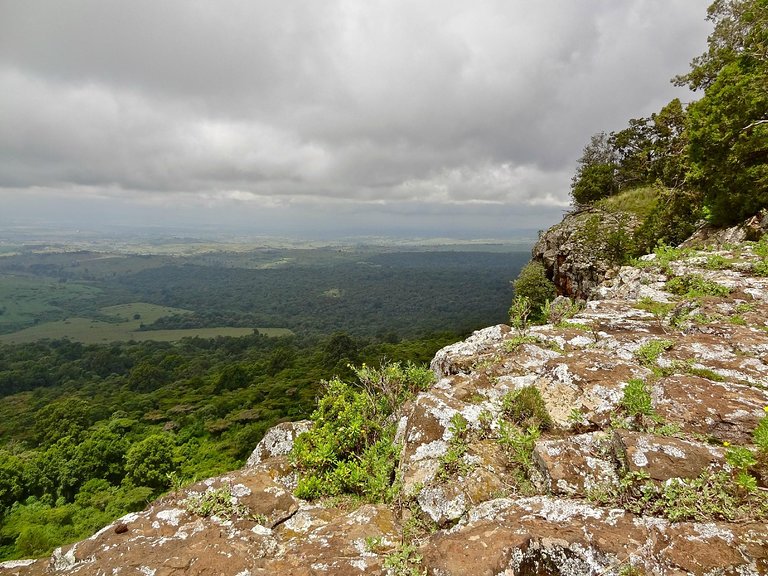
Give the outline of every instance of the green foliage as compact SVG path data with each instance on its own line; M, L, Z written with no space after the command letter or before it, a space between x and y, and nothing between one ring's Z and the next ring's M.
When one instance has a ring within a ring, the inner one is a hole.
M509 310L510 322L511 326L516 330L519 338L524 338L529 324L529 318L532 311L532 307L529 298L524 296L516 296L513 300Z
M533 427L539 430L548 430L553 427L553 423L540 392L535 386L527 386L516 390L511 391L502 398L502 412L503 416L518 426Z
M656 185L657 195L657 201L650 213L646 215L634 235L636 254L650 253L658 243L670 245L677 245L690 237L703 217L703 197L699 191L686 188L668 188Z
M632 213L641 218L647 218L656 208L659 200L660 192L660 188L655 186L643 186L626 190L612 196L603 199L595 203L595 207L602 209L608 212L617 213L621 212Z
M581 310L582 306L573 302L569 298L557 298L552 301L547 300L542 308L542 315L546 321L557 326L571 318Z
M705 521L720 520L731 521L768 519L768 495L761 491L744 490L733 477L726 472L705 472L693 479L675 478L663 483L654 482L644 472L627 473L620 481L618 486L606 487L590 492L590 498L603 504L622 507L636 514L662 516L674 522L687 521Z
M763 453L768 454L768 405L764 408L766 415L759 422L753 433L754 442Z
M131 446L126 455L125 467L128 477L138 486L146 486L157 489L163 489L170 486L169 475L177 469L174 460L174 441L169 435L157 434L148 437Z
M468 423L462 414L457 412L451 419L449 429L451 435L446 453L439 458L439 466L437 477L446 480L456 475L465 475L468 471L468 467L464 460L467 449Z
M768 206L768 151L766 147L768 124L765 112L768 107L768 60L765 49L768 26L768 5L762 0L715 0L708 9L708 18L716 25L708 43L708 51L692 61L692 71L676 80L695 89L704 89L704 96L690 106L688 111L690 170L689 178L704 191L711 219L715 224L726 225L738 222Z
M585 147L579 161L579 165L571 184L571 194L574 201L577 205L590 204L598 200L615 194L618 190L618 184L615 179L616 163L616 155L608 136L604 131L592 136L589 143Z
M414 544L409 542L403 542L395 551L388 553L384 561L384 566L387 570L387 574L391 574L394 576L426 576L427 572L427 568L421 568L422 558Z
M503 419L499 423L499 434L498 443L505 451L510 461L517 470L517 474L513 473L518 489L525 493L534 493L534 487L530 480L530 476L533 469L533 452L535 445L541 434L540 430L534 426L523 429Z
M265 518L257 518L253 515L248 507L238 502L232 493L231 486L225 485L215 489L209 489L202 493L190 495L184 502L185 507L187 511L202 517L208 517L215 516L226 520L243 519L259 521L264 522Z
M662 339L652 339L641 346L635 351L635 355L640 363L649 368L657 368L657 362L660 355L665 351L669 349L673 346L674 342L670 340Z
M667 290L672 293L687 298L698 298L710 296L719 297L724 297L729 295L732 290L728 288L697 274L686 274L685 276L675 277L667 281L666 286Z
M631 416L652 416L654 413L651 396L646 384L642 379L630 379L624 388L621 404L622 408Z
M313 424L311 430L298 436L291 453L301 475L296 492L299 497L313 499L323 496L354 495L373 502L390 500L394 493L394 472L399 456L399 447L394 444L394 427L392 417L406 400L418 391L425 388L431 381L425 369L414 366L385 365L378 369L363 367L355 370L360 376L360 385L353 386L338 379L331 380L311 417Z
M523 267L513 284L515 299L512 303L514 307L516 299L526 299L530 307L530 316L532 321L539 321L543 320L542 307L549 301L553 300L556 296L556 289L554 285L547 277L545 268L539 261L531 261ZM510 317L514 314L510 309Z
M599 214L592 214L577 231L576 238L582 246L580 249L585 251L593 257L604 260L609 263L618 265L627 263L635 253L635 241L630 229L630 215L626 213L617 213L603 212Z

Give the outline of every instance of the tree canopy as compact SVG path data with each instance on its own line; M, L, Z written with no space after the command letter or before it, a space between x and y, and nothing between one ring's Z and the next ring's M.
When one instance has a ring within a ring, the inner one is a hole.
M768 0L717 0L709 6L707 18L714 24L707 51L693 60L689 72L674 79L675 83L703 93L700 99L685 107L677 98L647 118L631 119L625 129L607 134L603 132L594 135L584 150L572 182L572 198L577 205L591 204L629 189L654 184L670 190L658 207L663 213L652 216L662 237L676 236L673 231L657 224L667 221L688 227L701 215L707 215L715 225L729 225L742 220L768 207ZM689 205L693 201L698 205L698 209Z

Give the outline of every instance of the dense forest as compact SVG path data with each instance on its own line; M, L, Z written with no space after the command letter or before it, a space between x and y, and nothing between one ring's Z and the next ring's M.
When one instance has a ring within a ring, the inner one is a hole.
M154 304L184 311L154 319L143 317L142 333L195 327L240 326L251 329L243 337L183 338L174 342L123 340L93 344L71 338L0 345L0 560L47 554L57 545L85 537L121 514L143 508L152 499L175 486L240 467L267 429L278 422L308 417L327 379L350 376L353 365L393 362L427 364L437 350L481 326L505 321L512 279L528 257L528 252L490 251L394 251L382 248L351 252L328 250L262 250L237 254L212 252L201 256L115 255L26 248L0 260L0 290L5 290L5 333L33 324L38 329L79 316L120 323L126 319L108 316L104 310L121 303L144 302L128 310L143 310ZM271 337L254 328L268 326L290 328L293 336Z

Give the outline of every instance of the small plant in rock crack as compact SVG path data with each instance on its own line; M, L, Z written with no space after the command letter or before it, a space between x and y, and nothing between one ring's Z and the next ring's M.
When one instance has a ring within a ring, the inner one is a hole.
M550 324L557 325L571 318L581 310L583 306L573 302L569 298L559 297L551 301L547 300L541 309L542 315Z
M552 429L553 423L540 392L535 386L527 386L517 390L511 391L504 396L502 400L502 412L505 418L518 425L523 426L532 426L542 431Z
M421 567L423 557L418 552L416 547L413 543L407 542L403 542L396 550L388 554L384 561L384 566L387 570L387 574L393 576L426 576L427 569Z
M697 274L685 274L687 275L673 278L667 281L666 286L667 290L673 294L687 298L700 298L708 296L723 297L730 295L731 289L715 282L707 279Z
M203 517L210 517L214 516L225 519L233 519L237 518L253 520L263 524L267 519L261 515L253 515L248 507L238 502L232 493L232 488L226 485L216 489L210 489L203 493L190 495L184 502L187 511L196 515Z
M757 487L757 479L748 471L757 464L757 460L752 452L748 449L744 447L732 447L727 450L725 456L726 461L733 470L733 478L736 484L743 490L749 492L753 492Z
M464 458L467 451L468 422L464 416L460 413L456 413L451 419L449 429L452 435L446 453L441 456L439 460L439 466L437 477L443 480L447 480L454 475L464 475L469 471L469 467Z
M524 336L528 326L529 320L532 310L531 300L525 296L516 296L513 300L509 310L510 322L511 326L516 330L519 336Z
M651 395L646 384L643 380L635 378L629 380L624 388L621 402L621 406L629 416L634 417L653 416L654 412Z
M642 365L655 371L659 369L657 362L659 357L664 351L668 350L674 345L674 341L663 339L653 339L655 340L650 340L638 348L635 352L635 356Z

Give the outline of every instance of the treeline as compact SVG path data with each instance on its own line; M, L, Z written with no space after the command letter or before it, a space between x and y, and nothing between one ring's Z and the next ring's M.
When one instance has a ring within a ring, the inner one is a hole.
M459 334L442 333L418 340L394 342L354 338L342 332L320 339L270 338L257 334L241 338L188 339L176 344L149 342L89 346L63 340L0 347L0 530L0 560L47 554L54 546L85 537L123 513L144 508L149 500L178 483L222 473L240 466L268 428L280 421L304 418L312 412L322 381L335 375L348 376L350 363L376 365L383 360L427 362L439 348L460 338Z
M768 207L768 4L763 0L717 0L708 8L708 18L715 25L706 52L693 60L690 72L674 79L675 83L701 93L700 99L686 106L676 99L649 117L630 120L626 128L617 132L595 134L585 148L572 183L572 197L576 205L590 205L628 190L651 185L657 188L658 198L641 231L646 244L658 240L673 245L687 237L700 219L705 218L715 225L732 225Z

